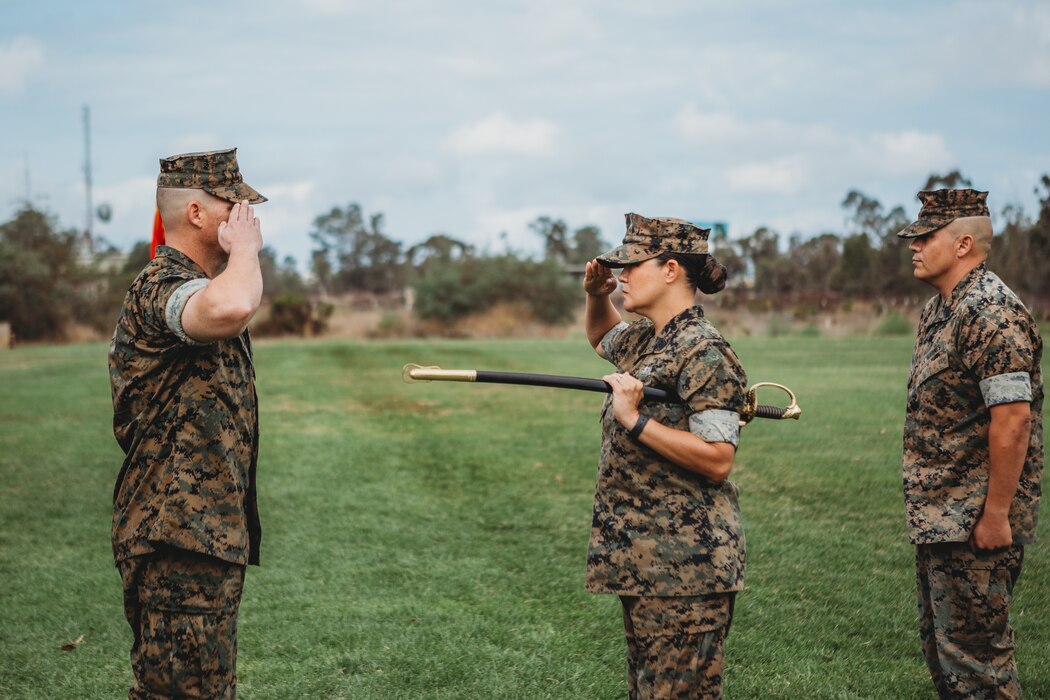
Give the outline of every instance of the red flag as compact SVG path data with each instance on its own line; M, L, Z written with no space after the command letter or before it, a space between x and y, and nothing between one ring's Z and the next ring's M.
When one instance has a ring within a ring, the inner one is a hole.
M151 253L151 259L155 258L157 246L165 244L165 235L162 221L159 209L157 209L154 219L152 237L150 249Z

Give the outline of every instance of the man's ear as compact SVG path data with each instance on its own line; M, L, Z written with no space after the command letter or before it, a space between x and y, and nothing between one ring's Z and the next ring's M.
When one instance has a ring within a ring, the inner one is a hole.
M958 258L963 258L970 254L974 249L974 237L970 234L962 234L955 240L955 244Z
M194 226L198 228L202 228L204 224L205 212L202 203L194 199L189 201L186 206L186 212L188 221Z

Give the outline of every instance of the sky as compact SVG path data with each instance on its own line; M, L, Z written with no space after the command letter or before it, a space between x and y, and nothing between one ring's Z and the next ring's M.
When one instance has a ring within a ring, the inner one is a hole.
M93 223L94 233L123 249L150 236L159 159L173 154L236 146L244 179L271 200L258 208L266 243L306 265L313 219L335 207L357 202L367 215L383 213L385 234L407 246L443 232L490 252L539 252L542 242L527 224L544 215L564 219L572 229L595 224L610 245L623 237L625 212L728 223L731 238L747 236L760 226L803 237L846 228L842 199L853 188L915 216L916 194L930 173L958 169L987 191L993 211L1012 203L1035 213L1039 176L1050 171L1050 4L1039 0L842 2L827 0L710 1L706 0L532 0L524 1L324 0L224 2L0 0L0 221L7 220L26 200L53 213L64 227L85 228L83 108L89 106L94 205L108 203L113 218Z

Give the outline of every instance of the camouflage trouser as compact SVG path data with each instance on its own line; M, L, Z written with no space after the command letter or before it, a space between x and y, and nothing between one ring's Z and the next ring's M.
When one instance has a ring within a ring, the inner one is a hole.
M125 613L134 634L131 659L135 682L129 693L131 699L190 698L236 698L236 625L245 567L183 550L166 550L117 562L123 583Z
M621 597L627 646L629 699L640 700L691 698L717 699L722 698L723 650L732 617L735 593L704 596L672 597Z
M1013 631L1009 623L1009 611L1014 586L1020 574L1023 560L1023 545L990 552L974 552L968 543L942 543L916 546L917 593L922 647L935 686L942 699L1004 700L1021 698L1021 694L1015 661Z

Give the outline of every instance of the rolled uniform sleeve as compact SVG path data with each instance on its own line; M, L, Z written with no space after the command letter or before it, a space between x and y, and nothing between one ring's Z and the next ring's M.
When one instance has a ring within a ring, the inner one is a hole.
M164 308L165 325L183 342L190 345L206 345L207 343L194 340L187 335L182 324L182 314L190 298L209 284L209 279L199 278L182 283L174 289L169 296Z
M689 420L690 432L706 442L725 442L737 447L739 442L739 428L740 414L734 411L711 409L692 414Z

